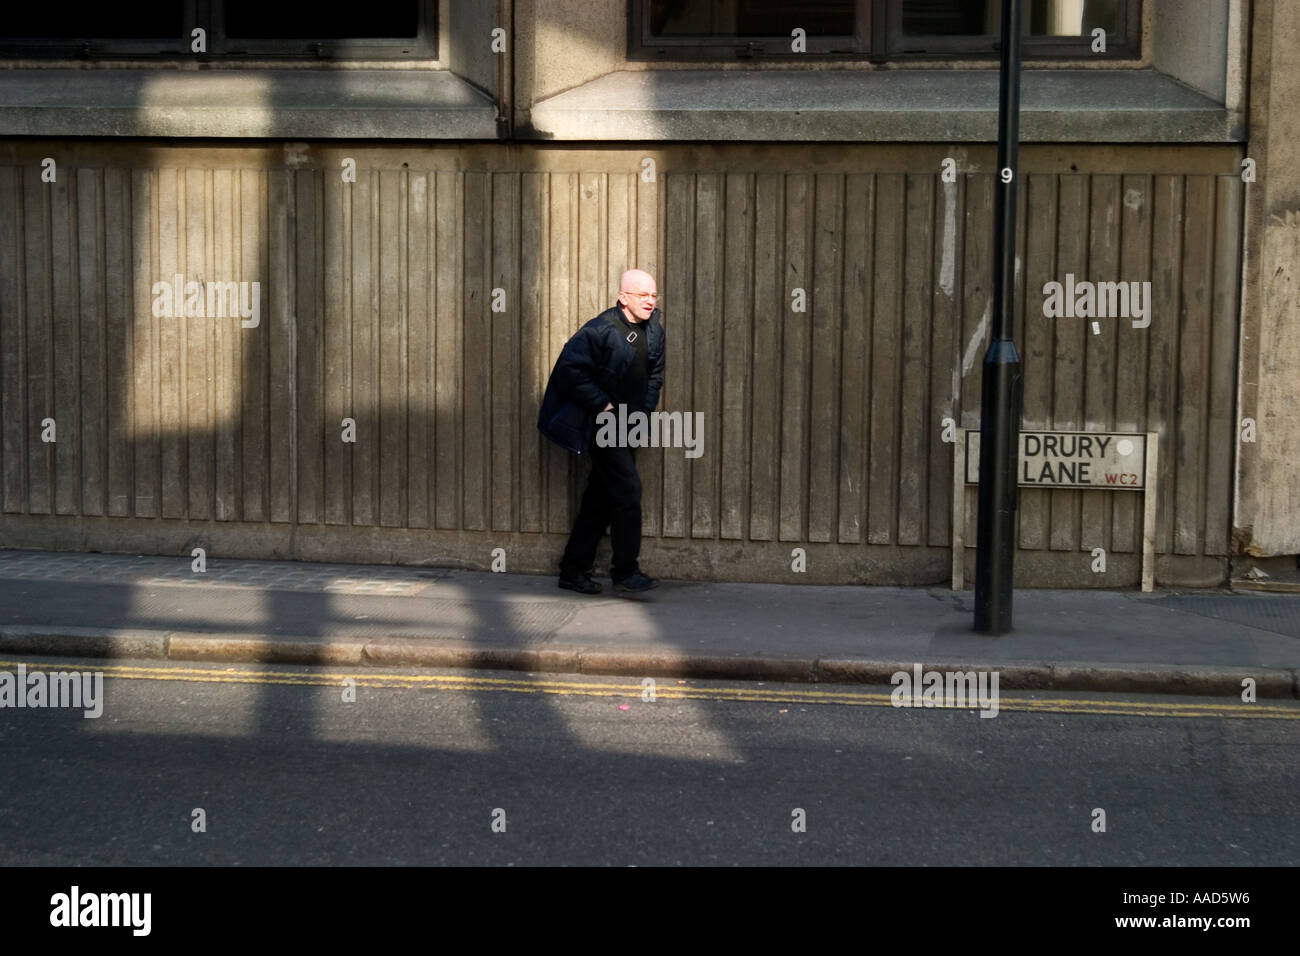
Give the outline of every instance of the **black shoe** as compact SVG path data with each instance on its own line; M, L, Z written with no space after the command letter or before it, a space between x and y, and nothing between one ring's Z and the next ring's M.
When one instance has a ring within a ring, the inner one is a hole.
M602 585L594 580L589 574L573 575L561 575L557 586L585 594L598 594L602 592Z
M625 577L614 581L615 591L632 592L646 591L657 587L658 581L649 577L639 570Z

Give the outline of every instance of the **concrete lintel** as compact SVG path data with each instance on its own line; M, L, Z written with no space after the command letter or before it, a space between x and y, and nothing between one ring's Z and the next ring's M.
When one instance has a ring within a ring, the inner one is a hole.
M664 70L615 72L533 105L531 113L532 136L560 140L671 140L926 141L996 142L998 73L990 70L840 72ZM1116 143L1239 142L1246 136L1242 120L1219 103L1154 70L1032 70L1023 74L1021 135L1025 142L1112 142Z
M486 95L452 72L429 70L254 70L168 71L148 70L17 69L0 72L0 136L111 136L156 137L496 139L496 107Z

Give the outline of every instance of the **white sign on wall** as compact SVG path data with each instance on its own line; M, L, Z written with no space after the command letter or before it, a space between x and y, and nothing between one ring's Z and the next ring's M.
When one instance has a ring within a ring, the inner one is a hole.
M1116 490L1143 491L1143 521L1141 581L1142 591L1153 591L1155 563L1156 489L1159 443L1157 432L1135 433L1036 432L1021 431L1017 481L1021 488ZM980 431L958 429L954 449L952 534L953 538L952 586L956 591L963 587L964 577L967 486L978 484Z
M1023 487L1079 488L1105 488L1111 490L1144 490L1146 475L1146 436L1142 433L1098 433L1021 431L1020 436L1020 453L1017 472L1018 484ZM978 484L980 437L979 430L966 431L966 483Z

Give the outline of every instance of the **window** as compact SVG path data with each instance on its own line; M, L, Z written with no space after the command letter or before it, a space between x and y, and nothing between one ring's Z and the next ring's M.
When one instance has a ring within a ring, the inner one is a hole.
M189 47L185 41L194 22L193 3L178 3L174 0L135 0L131 3L117 4L84 0L68 0L63 3L10 3L0 19L0 53L9 56L52 56L69 57L102 55L111 50L119 54L180 54Z
M257 58L292 57L328 59L432 58L437 56L436 0L379 0L364 5L359 12L347 5L333 6L312 0L136 0L114 4L105 0L61 0L57 3L21 3L0 18L0 57L110 58L115 57ZM199 27L206 32L206 53L192 52L192 31Z
M629 55L635 59L702 59L795 57L805 55L882 60L917 58L995 56L999 45L1001 0L644 0L631 0ZM1080 57L1136 58L1140 54L1141 0L1023 0L1024 57ZM805 30L805 53L792 50L792 31ZM1105 53L1093 52L1095 29L1105 30Z

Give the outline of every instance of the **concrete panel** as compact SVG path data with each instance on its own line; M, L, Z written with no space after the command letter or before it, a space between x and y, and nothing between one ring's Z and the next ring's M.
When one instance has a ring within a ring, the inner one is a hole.
M0 144L0 202L18 225L0 231L0 302L6 378L0 391L0 466L5 492L0 542L66 547L232 548L244 554L487 566L493 547L507 547L509 570L553 571L585 468L535 436L536 405L556 356L577 327L611 302L618 273L654 249L668 335L668 373L661 409L705 414L704 456L662 448L647 456L646 563L652 572L784 580L794 546L807 550L809 580L934 584L950 573L951 448L940 437L942 417L978 425L980 370L987 325L994 158L986 147L678 146L655 149L655 191L639 175L645 150L505 146L221 149L37 142ZM1236 148L1024 148L1025 203L1018 335L1026 363L1026 423L1044 427L1159 431L1164 441L1157 569L1161 583L1202 583L1224 574L1236 296ZM1037 491L1023 499L1021 584L1136 585L1141 514L1096 492ZM1112 317L1094 334L1086 320L1044 316L1042 286L1069 271L1087 279L1154 281L1155 307L1148 329ZM238 316L154 317L151 286L175 275L262 283L261 325L242 329ZM63 391L79 402L54 460L32 416ZM39 180L39 159L54 150L71 189L58 201ZM1106 542L1117 551L1103 582L1088 571L1087 549ZM941 161L960 157L958 183L941 182ZM357 420L357 443L341 441L342 418ZM340 181L342 157L356 160L357 181ZM77 308L48 307L74 288ZM505 312L491 310L494 288L505 291Z
M1151 4L1155 14L1154 35L1155 39L1154 62L1156 69L1173 77L1219 102L1225 102L1228 71L1227 55L1231 4L1222 0L1162 0Z
M1257 182L1245 184L1245 235L1238 421L1250 418L1255 424L1256 442L1238 441L1238 494L1235 512L1235 552L1257 557L1300 553L1300 411L1300 397L1295 384L1300 378L1300 209L1300 95L1300 4L1262 0L1256 3L1252 39L1250 142L1246 154L1256 162Z

